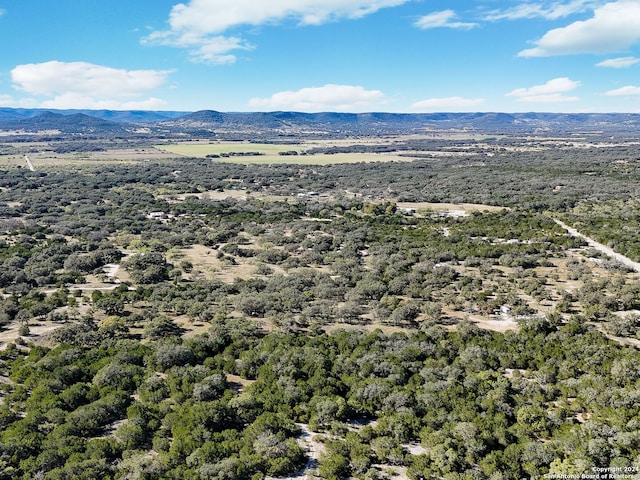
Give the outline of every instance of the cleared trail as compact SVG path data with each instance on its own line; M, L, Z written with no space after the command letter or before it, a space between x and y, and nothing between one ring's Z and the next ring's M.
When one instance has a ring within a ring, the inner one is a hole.
M28 168L31 171L35 171L33 164L27 155L25 155L24 158Z
M317 473L318 463L320 455L324 450L324 445L313 438L317 433L310 430L308 425L300 423L295 424L301 429L301 435L297 438L298 443L305 451L307 459L307 462L301 471L293 475L284 477L275 477L267 476L265 480L315 480L321 478L316 475Z
M566 230L572 236L585 240L589 246L601 252L633 270L640 273L640 264L621 254L583 234L574 228L570 227L560 220L554 218L553 220L560 226Z

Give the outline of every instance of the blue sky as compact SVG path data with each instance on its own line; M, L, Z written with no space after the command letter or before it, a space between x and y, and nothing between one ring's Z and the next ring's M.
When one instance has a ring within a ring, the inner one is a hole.
M455 0L183 0L183 4L173 0L0 0L0 107L19 107L170 110L268 111L429 112L491 111L510 112L640 112L640 0Z

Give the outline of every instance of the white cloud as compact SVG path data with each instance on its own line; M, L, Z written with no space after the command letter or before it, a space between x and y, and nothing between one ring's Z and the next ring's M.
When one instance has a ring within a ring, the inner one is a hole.
M627 86L606 92L605 95L610 96L623 96L640 95L640 87L634 86Z
M138 99L164 83L170 72L155 70L124 70L81 62L68 62L51 61L43 63L18 65L10 72L14 88L38 97L49 97L41 101L41 106L45 108L94 108L127 109L158 108L165 103L157 98Z
M276 93L266 98L254 98L249 101L248 105L253 108L272 110L285 110L309 112L334 111L351 112L369 110L381 104L385 96L380 90L367 90L360 86L327 84L321 87L309 87L294 91L285 91Z
M26 98L16 99L9 95L0 95L0 106L4 107L15 108L34 108L38 106L37 100L32 98Z
M78 109L76 108L91 109L130 110L154 110L161 109L167 104L164 100L153 97L144 100L136 101L103 100L80 94L72 93L66 93L40 103L40 108L63 109Z
M523 3L515 7L504 10L493 10L486 15L485 19L489 21L543 18L549 20L555 20L586 11L597 6L599 2L592 0L574 0L569 2Z
M519 102L536 103L545 103L568 102L578 101L580 97L570 96L565 96L564 94L573 90L580 86L581 82L572 80L566 77L561 77L549 81L544 84L527 88L518 88L506 94L508 96L516 97Z
M171 46L189 49L191 60L209 63L233 63L236 56L230 53L236 50L245 50L253 48L241 38L221 35L230 29L242 26L254 26L277 23L286 20L293 20L302 25L316 25L345 18L350 19L360 18L384 8L402 5L411 0L274 0L257 2L253 0L191 0L186 3L180 3L173 6L169 18L169 29L152 33L141 41L146 44Z
M237 37L231 37L217 36L210 38L204 38L199 42L195 44L191 54L191 58L196 61L204 61L205 63L226 64L235 62L235 56L227 53L230 51L239 49L244 50L249 50L254 48Z
M468 111L484 103L485 100L481 98L473 99L469 99L457 96L452 97L440 98L433 98L417 102L410 106L410 110L416 112L425 112L444 111L449 112L464 111Z
M640 61L640 59L633 57L621 57L619 58L607 59L595 65L601 67L618 68L624 68L632 66Z
M214 64L233 64L236 60L236 56L228 52L236 50L250 50L254 47L238 37L231 37L220 35L212 36L187 33L177 37L170 32L154 32L143 40L143 43L150 45L159 45L170 46L189 49L189 58L194 62Z
M539 57L559 55L594 53L600 54L614 52L627 48L640 40L640 29L637 22L640 17L640 3L636 0L618 0L604 5L595 9L593 17L584 21L577 21L567 26L548 31L542 38L535 42L536 47L521 51L517 56L526 57Z
M475 27L479 24L473 23L457 22L451 21L457 17L456 13L452 10L445 10L443 11L435 12L421 17L414 25L419 28L424 29L442 28L443 27L457 29L470 29Z

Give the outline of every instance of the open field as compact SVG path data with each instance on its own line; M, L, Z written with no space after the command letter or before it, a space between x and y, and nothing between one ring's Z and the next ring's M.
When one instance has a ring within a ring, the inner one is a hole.
M413 161L410 157L393 154L342 153L332 154L296 155L279 155L279 151L303 151L299 148L293 148L287 145L267 145L265 150L262 145L250 144L181 144L179 145L160 145L155 148L118 149L90 152L57 153L36 149L28 154L35 170L64 167L68 165L79 166L97 164L115 164L173 159L177 156L186 157L204 157L221 153L245 153L242 155L212 158L213 162L262 165L283 164L327 165L344 163L397 162ZM0 166L27 168L23 154L0 155ZM247 155L246 152L264 152L260 155Z
M403 209L412 209L419 213L426 211L430 211L447 214L454 217L457 212L458 216L468 214L472 212L495 212L503 210L505 208L491 205L460 203L462 204L448 203L420 202L398 202L396 207Z
M276 164L290 164L323 165L346 163L375 162L384 162L393 161L404 162L411 161L411 158L393 154L338 153L334 154L324 154L302 155L304 151L309 149L313 145L300 144L290 145L229 142L217 143L203 143L202 142L167 145L156 145L156 149L187 157L206 157L210 155L220 155L211 160L217 162L261 165ZM280 152L297 152L297 155L281 155ZM258 154L251 155L252 151Z
M130 148L117 148L91 152L80 152L56 153L49 150L46 144L34 144L25 149L28 153L28 157L32 163L35 171L42 169L61 168L72 165L77 166L97 164L117 164L156 160L167 160L175 157L176 155L150 147ZM0 155L0 167L18 167L27 168L24 153L18 154Z
M300 153L305 149L302 144L287 145L277 144L267 144L243 142L189 142L185 143L162 145L156 145L155 148L169 152L185 156L198 157L204 157L208 155L218 155L227 153L244 154L252 152L267 156L277 155L281 152L290 151L295 151Z
M380 162L406 162L421 158L460 158L479 153L490 157L496 154L496 149L512 152L535 152L562 149L583 149L588 148L613 149L617 144L604 142L578 141L582 139L526 137L510 143L500 144L493 143L492 136L468 133L437 133L430 134L398 135L342 139L308 140L288 144L227 141L213 142L209 140L150 145L138 145L134 147L120 143L102 142L96 150L60 152L56 150L56 143L43 141L5 143L0 150L0 167L27 167L24 156L28 155L36 171L40 169L59 168L68 165L115 164L146 161L168 160L183 157L203 158L215 155L212 161L223 163L252 164L259 165L284 164L323 165ZM304 154L310 150L371 148L376 146L392 148L399 146L397 151L385 153L361 153L356 151L348 153L322 153ZM405 148L413 143L421 146L417 148ZM284 151L296 154L283 155ZM630 142L628 146L637 145Z

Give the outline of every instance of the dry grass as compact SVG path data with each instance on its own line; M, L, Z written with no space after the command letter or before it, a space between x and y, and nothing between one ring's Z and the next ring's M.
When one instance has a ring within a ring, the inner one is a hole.
M222 260L217 257L218 251L209 247L199 245L195 245L182 251L193 265L193 271L188 275L193 278L203 277L210 280L215 279L225 282L231 282L236 278L240 278L247 279L252 277L255 267L247 262L236 265L231 265L228 261Z
M230 374L226 374L226 378L229 383L236 384L240 386L239 391L242 391L242 389L247 387L254 383L256 381L243 378L237 375Z
M195 245L189 248L180 251L193 263L193 270L188 276L192 278L204 277L211 280L215 279L227 283L232 283L236 278L248 280L257 276L256 271L257 265L255 260L251 258L233 257L237 264L232 264L227 260L217 258L218 250L208 247L200 245ZM285 273L284 269L275 265L268 265L274 273ZM246 247L256 247L255 243Z
M171 203L181 202L189 198L194 198L218 201L230 199L239 200L259 199L267 201L295 201L292 197L279 195L269 195L258 192L253 192L242 190L226 190L222 191L213 190L194 193L179 193L181 194L162 193L155 196L159 199L165 200Z
M209 329L211 325L209 323L197 321L193 321L186 315L181 315L177 316L172 317L176 324L178 325L186 331L183 337L188 338L200 334L206 333Z
M154 160L166 160L176 158L175 154L159 150L153 147L121 148L92 152L55 153L50 151L48 145L33 144L28 155L36 171L43 169L59 168L71 166L77 166L97 164L114 164L131 163ZM18 167L27 168L23 153L15 155L0 155L0 166L7 167Z
M193 269L189 276L196 278L203 276L206 278L210 279L214 278L215 273L224 267L223 262L217 258L217 250L201 245L194 245L187 249L180 250L193 265Z
M4 350L8 343L15 342L18 338L22 338L30 342L37 344L41 344L45 342L47 335L61 326L61 324L59 323L48 321L40 321L29 324L29 335L25 336L21 336L19 332L20 325L17 321L0 330L0 350Z
M492 212L505 210L507 207L502 207L482 204L456 203L442 203L420 202L398 202L396 207L406 209L413 209L418 212L427 210L435 212L447 213L450 212L464 212L468 213L477 211L480 212L485 211Z

